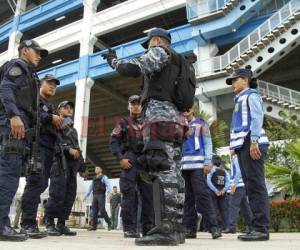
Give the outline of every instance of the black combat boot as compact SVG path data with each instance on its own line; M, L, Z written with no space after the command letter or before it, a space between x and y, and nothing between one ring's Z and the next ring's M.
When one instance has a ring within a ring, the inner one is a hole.
M216 238L222 237L221 230L220 232L219 228L215 227L212 227L211 230L211 234L213 239L218 239Z
M141 246L177 246L179 242L177 232L173 229L168 228L164 227L156 227L149 231L147 235L141 238L135 239L135 244Z
M49 236L60 236L61 234L56 228L54 223L54 219L52 218L47 218L45 219L46 225L46 231Z
M112 225L110 220L108 224L107 222L108 225L107 230L110 231L112 230Z
M17 242L24 241L28 239L28 236L25 234L16 232L13 228L7 226L3 226L5 227L0 231L0 241L12 241Z
M147 226L143 226L142 229L142 236L146 236L149 231L155 226L152 225L145 225Z
M186 228L185 237L187 239L196 239L197 237L197 233L196 228L188 228L187 230Z
M251 233L240 235L239 234L238 239L242 241L265 241L269 240L269 233L265 233L256 231L252 230L254 231L249 232Z
M186 230L185 226L184 226L181 224L177 224L176 229L177 238L177 242L180 244L184 244L185 243L186 235Z
M41 232L38 227L37 225L22 225L20 232L20 233L28 235L29 238L36 239L40 239L48 236L47 232L45 231L46 232Z
M57 231L61 233L62 235L71 236L76 236L77 234L77 232L73 231L72 231L65 225L65 221L63 220L61 220L59 219L56 227Z

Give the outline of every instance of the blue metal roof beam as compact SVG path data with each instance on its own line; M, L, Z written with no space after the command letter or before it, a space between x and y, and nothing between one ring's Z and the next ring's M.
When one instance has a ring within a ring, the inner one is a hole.
M38 26L49 21L68 13L83 6L83 0L49 0L49 1L34 8L27 12L21 14L20 17L19 30L23 32L30 29Z
M12 19L10 20L4 24L0 26L0 43L3 43L9 39L10 32L13 26L13 20L15 19Z
M0 26L0 43L7 41L11 32L18 30L22 32L31 29L63 15L71 12L76 9L80 8L83 4L83 0L50 0L45 3L38 6L26 12L25 12L11 20Z
M41 78L46 74L52 74L56 76L61 82L60 87L64 87L67 85L74 84L77 79L88 77L95 79L111 75L116 74L116 71L111 68L100 56L105 52L101 51L89 56L87 55L78 59L44 70L38 73ZM172 46L177 52L182 53L190 53L196 48L197 44L195 40L191 37L192 30L192 26L188 24L188 25L181 26L174 29L170 30L172 38ZM114 47L117 53L119 59L123 59L136 57L142 54L144 50L140 44L147 38L142 38ZM79 59L84 61L82 68L79 68Z
M193 34L198 40L201 45L205 45L211 39L227 34L231 33L233 30L237 30L250 19L255 16L257 12L268 5L272 0L266 0L262 1L256 0L243 0L239 5L229 12L226 16L204 23L194 26Z

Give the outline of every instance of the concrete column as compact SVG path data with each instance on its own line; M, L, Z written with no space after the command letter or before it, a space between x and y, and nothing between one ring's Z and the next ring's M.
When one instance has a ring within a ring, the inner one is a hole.
M83 21L82 26L82 30L80 42L80 49L79 72L79 79L75 82L76 88L76 103L75 112L74 125L78 132L79 141L83 156L85 159L86 155L87 137L90 98L90 94L91 88L94 84L94 80L88 77L88 56L93 53L93 46L96 41L95 37L91 34L93 22L93 18L96 12L99 0L83 0L84 8Z
M15 15L13 23L13 27L9 38L8 51L8 57L7 59L9 60L17 56L18 55L18 51L17 49L20 43L21 38L23 34L19 31L18 30L18 29L20 14L26 10L26 8L27 0L18 0L16 6Z
M76 103L75 112L74 125L78 132L79 141L82 152L84 159L86 156L86 149L87 141L88 129L88 125L90 97L90 93L91 89L94 84L94 80L90 78L83 78L85 79L80 79L76 81Z
M213 61L211 60L218 52L218 48L216 44L207 44L203 46L198 46L194 51L198 58L197 65L198 74L205 75L207 75L213 72L213 66L214 68Z

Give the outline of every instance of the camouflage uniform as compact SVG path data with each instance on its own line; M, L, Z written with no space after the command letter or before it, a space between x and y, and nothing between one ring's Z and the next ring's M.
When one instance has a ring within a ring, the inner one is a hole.
M184 180L181 174L180 167L181 153L181 149L180 145L175 145L171 142L163 141L168 157L170 168L169 170L159 171L149 171L149 174L155 178L163 187L166 186L162 191L161 195L162 195L161 199L163 200L161 206L161 211L165 218L160 219L166 219L176 224L182 224L183 215L184 193ZM150 125L152 121L155 122L165 121L167 122L172 121L177 124L182 124L179 113L175 105L169 102L151 99L148 104L147 108L145 112L145 124L143 132L143 136L145 144L151 140L150 135Z
M172 102L159 100L149 97L143 105L144 122L143 133L143 139L145 144L144 153L140 160L147 165L146 171L153 183L153 199L155 215L155 227L148 233L149 237L144 237L140 239L136 239L136 244L141 245L176 245L184 241L179 239L183 231L182 225L183 215L184 193L184 180L182 177L180 169L181 151L181 143L176 141L174 137L179 134L183 135L184 123L177 108ZM171 58L168 49L161 47L150 47L141 57L132 59L126 59L118 60L113 52L104 56L110 65L123 75L136 77L142 75L146 79L151 79L164 70L170 63ZM166 131L171 136L153 136L152 129L156 127L156 132L160 134L160 126L166 124ZM143 90L143 94L147 94L147 90Z

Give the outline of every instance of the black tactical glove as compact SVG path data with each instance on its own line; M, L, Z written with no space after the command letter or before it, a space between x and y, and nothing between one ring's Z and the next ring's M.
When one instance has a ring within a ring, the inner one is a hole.
M101 55L104 60L107 60L108 64L114 69L113 65L112 64L113 59L117 59L116 51L111 49L108 49L108 52L105 53Z

